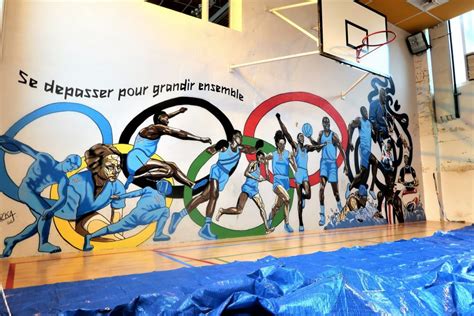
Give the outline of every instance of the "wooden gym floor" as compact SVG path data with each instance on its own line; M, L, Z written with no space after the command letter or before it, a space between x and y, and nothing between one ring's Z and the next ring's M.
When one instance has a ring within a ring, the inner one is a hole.
M460 228L469 224L434 222L417 222L397 225L372 226L360 228L342 229L326 231L310 231L302 233L296 232L292 234L276 233L266 236L251 237L210 241L198 241L182 243L162 243L149 247L133 249L118 249L85 253L61 253L49 255L21 258L0 259L0 280L5 289L17 288L47 284L93 279L106 277L176 269L186 267L195 267L227 263L235 261L252 261L267 256L284 257L311 253L319 251L333 251L343 247L364 246L373 245L379 243L429 236L438 230L451 230Z

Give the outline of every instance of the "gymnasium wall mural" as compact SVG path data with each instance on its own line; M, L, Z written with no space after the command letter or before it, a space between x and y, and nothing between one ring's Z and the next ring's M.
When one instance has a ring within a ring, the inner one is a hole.
M63 101L40 106L0 133L0 191L12 201L12 209L2 213L0 225L8 224L8 235L4 239L3 258L15 254L15 246L32 237L38 238L38 252L54 253L62 250L49 239L53 229L73 248L85 251L108 248L137 246L145 242L166 243L180 230L185 230L187 241L200 238L211 240L224 238L270 234L280 226L290 235L305 231L305 221L315 221L320 229L401 223L426 219L417 189L418 183L415 170L411 166L413 151L409 117L401 111L392 79L373 78L365 103L357 105L360 114L354 117L345 117L328 101L313 92L283 92L268 98L253 108L242 126L236 125L233 117L206 98L183 96L190 89L225 94L241 102L246 102L239 89L210 83L196 82L187 79L180 83L119 90L110 89L102 90L65 87L51 81L43 92L56 94ZM71 152L63 157L56 157L17 138L17 134L28 129L30 124L43 117L66 113L85 117L93 123L100 136L94 143L83 144L86 152ZM111 113L100 112L90 105L92 99L115 98L119 102L135 95L146 93L171 97L137 111L128 108L130 120L120 128L112 123ZM182 126L176 123L176 117L190 115L188 109L197 110L193 121L210 117L223 127L218 138L194 131L192 124ZM290 102L309 105L318 111L296 125L288 124L290 112L281 110L281 106ZM161 155L162 146L175 146L198 147L201 154L172 161ZM253 224L241 229L228 224L224 219L238 216L246 212L255 212ZM14 162L25 156L31 157L19 182L10 177L18 167ZM230 182L242 188L232 201L220 198ZM20 207L27 207L31 213L31 221L27 226L15 221ZM271 130L271 138L259 135L264 117L274 123L263 128ZM37 89L37 84L20 71L20 83ZM83 100L82 104L67 102L69 97ZM319 164L309 164L310 159L316 158ZM245 172L235 172L239 165Z

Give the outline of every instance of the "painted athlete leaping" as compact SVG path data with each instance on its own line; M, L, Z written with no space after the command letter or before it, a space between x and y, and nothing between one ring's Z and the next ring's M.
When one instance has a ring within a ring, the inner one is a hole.
M362 185L366 185L370 171L368 165L372 165L372 181L369 192L374 199L376 198L375 194L373 191L375 183L375 179L377 174L377 167L378 163L376 157L371 152L372 138L371 140L372 129L372 125L369 119L366 107L362 106L360 109L361 116L354 119L348 126L349 142L349 148L352 152L354 149L352 142L352 136L355 128L359 128L359 133L360 145L359 149L360 167L361 165L360 171L354 178L352 182L348 184L345 195L346 199L350 197L350 191L354 188L358 188Z
M298 199L299 232L304 231L303 215L303 210L305 206L305 200L311 198L311 187L309 183L308 172L308 153L316 150L319 151L326 145L314 144L304 144L304 137L303 133L298 133L297 138L297 143L293 140L286 127L282 121L279 112L276 115L282 132L290 145L291 145L297 168L295 175L296 188Z
M342 211L342 205L339 194L338 187L338 178L337 155L337 150L338 148L345 162L345 153L338 136L330 128L330 121L328 117L323 117L322 121L323 129L319 134L318 139L316 142L311 138L310 139L313 145L324 145L322 152L320 163L320 171L321 181L319 194L320 202L320 218L319 225L324 227L326 218L325 213L325 206L324 202L325 198L325 187L328 181L331 185L334 196L336 200L339 211ZM344 162L344 173L347 174L347 167Z
M179 114L188 111L184 106L178 110L169 114L162 111L153 116L154 124L148 126L142 129L136 137L133 149L127 154L127 170L129 175L125 184L126 190L134 179L145 177L151 180L157 181L164 178L172 177L182 184L192 187L194 183L186 177L186 175L178 168L176 164L172 162L153 160L151 158L156 151L160 138L165 135L184 140L189 140L198 141L211 144L210 138L196 136L186 131L170 127L169 124L169 119Z
M264 225L266 234L270 233L274 231L274 227L270 228L267 223L267 218L263 200L259 192L259 182L262 182L266 180L261 174L260 170L261 166L264 166L266 170L266 175L268 175L268 165L265 159L265 154L259 150L256 154L256 160L250 162L245 172L246 180L241 189L242 191L239 196L237 206L228 208L223 208L219 209L216 221L218 221L223 214L233 215L237 215L241 214L246 203L249 197L253 200L259 209L261 218L262 218Z
M257 140L256 148L246 145L242 145L242 132L235 130L229 145L227 140L222 140L207 149L207 152L213 155L219 153L218 162L211 166L209 182L202 193L194 197L186 207L180 211L172 214L170 222L169 231L170 234L174 233L180 221L202 203L208 201L206 212L206 218L204 226L199 230L199 236L205 239L212 240L217 239L216 235L212 233L211 228L212 219L215 209L218 197L219 197L219 192L224 190L225 186L229 179L231 170L237 165L242 153L247 154L255 153L257 149L263 146L263 142Z

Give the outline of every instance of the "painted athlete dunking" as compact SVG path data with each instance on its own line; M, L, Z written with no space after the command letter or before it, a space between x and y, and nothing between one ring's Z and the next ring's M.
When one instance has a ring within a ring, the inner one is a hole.
M242 213L248 198L251 198L255 203L259 209L261 218L262 218L266 234L273 232L275 228L273 227L269 227L267 221L267 217L263 200L259 192L259 183L268 180L262 176L260 170L261 166L265 167L266 175L268 175L268 165L265 159L265 154L259 150L256 154L256 160L250 162L245 172L246 180L241 189L242 191L239 196L236 207L224 208L219 209L216 221L218 221L223 214L234 215L238 215Z
M68 198L68 193L67 188L69 184L69 180L65 174L79 168L81 164L81 157L75 154L67 156L65 160L61 162L56 161L52 156L46 153L37 151L25 144L7 136L4 135L0 137L0 148L11 153L23 153L32 157L34 161L30 166L18 189L18 195L19 201L27 205L35 219L33 223L24 228L21 232L14 236L5 238L4 242L5 246L1 257L6 257L10 256L16 244L33 236L37 232L39 236L38 252L42 252L51 253L60 252L61 248L48 242L52 216L64 206ZM59 199L51 205L40 195L44 190L54 184L58 184Z
M392 132L393 119L387 112L386 107L387 99L386 92L384 88L380 88L379 93L379 98L374 100L370 103L369 110L369 119L372 124L373 129L375 134L375 138L381 149L385 139L387 139L390 137L389 132Z
M337 203L338 210L342 211L342 205L339 194L338 187L338 178L337 155L337 150L338 148L345 162L345 154L338 136L330 128L330 121L328 117L323 117L322 121L323 129L319 134L318 139L316 142L311 138L310 139L313 145L323 145L320 163L320 171L321 181L319 194L320 202L320 218L319 225L324 227L326 218L325 213L325 206L324 201L325 197L324 193L326 184L327 182L331 183L332 190ZM344 173L347 174L347 168L346 163L344 165Z
M308 172L308 153L316 150L320 151L325 145L315 144L304 144L304 137L303 133L298 133L297 138L297 143L293 140L282 120L280 114L277 113L276 115L282 132L290 145L291 145L295 159L297 169L295 175L296 188L298 199L298 206L299 228L300 232L304 231L304 226L302 213L305 206L305 200L311 198L311 187L309 183Z
M163 230L170 213L169 209L166 205L166 196L171 194L172 188L171 184L165 180L161 180L156 183L156 189L149 187L118 195L111 196L111 200L117 200L137 197L141 196L135 207L125 216L117 222L85 236L83 250L88 252L94 248L91 244L91 239L109 234L113 234L128 231L140 225L147 225L156 221L157 225L153 239L155 241L166 241L171 238L167 235L163 234Z
M352 182L348 184L345 195L346 199L350 196L350 191L354 188L358 188L362 185L366 185L370 171L368 165L372 165L372 181L369 192L374 199L376 198L375 193L373 192L377 170L378 163L376 157L371 152L372 138L371 140L372 130L372 125L369 119L366 107L362 106L360 109L361 117L358 117L351 122L348 127L349 141L349 148L352 152L354 149L352 142L352 136L355 128L359 128L359 140L360 138L359 157L360 171L354 178Z
M169 119L188 110L183 107L178 110L169 114L162 111L153 116L154 124L148 126L142 129L136 137L133 149L127 154L127 170L129 175L125 184L125 189L132 183L134 179L145 177L152 180L157 181L164 178L172 177L182 184L192 187L194 183L186 177L186 175L178 168L176 164L172 162L153 160L151 158L156 151L161 137L165 135L184 140L193 140L211 144L210 138L196 136L186 131L170 127L169 124Z
M256 148L242 144L242 133L236 129L229 144L226 140L222 140L207 149L207 152L213 155L219 153L218 162L211 166L209 182L202 193L194 197L186 207L180 211L172 214L170 222L169 231L170 234L174 233L180 221L191 212L199 205L207 201L206 216L205 225L199 230L199 237L210 240L217 239L216 235L212 233L211 228L212 219L215 209L217 200L219 196L219 192L224 190L225 186L229 179L231 170L238 164L242 153L247 154L255 153L257 149L263 146L263 142L257 140Z
M282 131L278 130L275 134L274 138L277 149L272 153L268 154L266 158L268 160L272 160L272 170L274 177L273 190L276 195L276 199L268 220L270 226L278 210L283 206L284 208L284 219L285 223L284 228L288 233L292 233L293 230L289 222L289 208L290 198L288 192L290 185L289 170L290 172L290 163L295 172L297 168L294 158L294 154L285 149L286 140Z

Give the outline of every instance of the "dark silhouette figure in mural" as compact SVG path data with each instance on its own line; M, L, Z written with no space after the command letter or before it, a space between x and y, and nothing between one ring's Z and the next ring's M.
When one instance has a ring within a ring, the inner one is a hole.
M277 150L267 155L266 160L272 160L272 170L274 177L273 190L276 195L276 200L272 208L268 221L268 226L271 227L272 221L279 209L283 206L284 210L284 219L285 223L284 228L288 233L292 233L293 229L289 222L289 218L290 198L288 192L290 185L289 170L290 172L290 163L294 170L298 170L294 158L294 154L285 149L286 141L284 133L279 129L275 134L274 139ZM277 118L279 118L279 114L277 114Z
M325 187L328 181L331 185L334 196L336 200L339 212L343 209L339 194L338 185L338 169L336 159L337 161L337 148L340 151L345 163L345 153L341 143L337 134L330 129L330 121L328 117L323 117L322 121L323 129L319 134L318 139L316 142L312 139L311 140L313 144L319 144L323 145L320 163L320 171L321 181L319 194L320 202L320 218L319 225L324 227L326 218L325 215L324 193L325 191ZM344 169L344 173L347 174L347 167L345 164Z
M109 234L114 234L124 232L133 229L140 225L147 225L156 222L157 224L153 240L156 241L166 241L170 239L169 235L163 234L163 230L170 213L169 209L166 205L166 196L171 194L172 188L171 184L165 180L161 180L156 183L156 189L149 187L118 195L112 195L111 200L117 200L137 197L141 196L135 207L125 216L115 223L102 228L95 232L85 236L83 250L88 251L92 250L91 239Z
M67 189L67 200L64 207L54 214L58 217L67 220L79 220L87 215L100 210L109 205L112 209L110 222L115 223L120 219L122 210L125 206L125 200L111 200L111 196L126 193L123 184L117 179L121 171L121 166L120 153L113 145L97 144L89 148L85 153L85 161L88 170L78 173L70 177Z
M228 208L220 208L216 220L217 222L223 214L234 215L238 215L242 213L248 198L250 198L254 201L258 208L264 225L266 234L273 232L275 228L273 227L269 227L267 221L267 216L263 200L259 192L259 183L268 180L261 175L261 167L265 167L267 177L268 175L268 165L265 159L265 154L259 150L256 154L256 161L251 161L245 171L246 180L242 186L240 194L236 206Z
M155 160L151 159L152 155L156 152L160 138L165 135L184 140L189 140L198 141L211 144L210 138L196 136L186 131L170 127L169 124L169 119L188 110L183 107L178 110L169 114L163 111L156 113L153 117L154 124L148 126L142 129L136 137L133 149L127 154L127 170L129 175L125 184L125 189L132 183L134 179L145 177L151 180L157 181L164 178L172 177L182 184L192 187L194 183L186 177L186 175L179 169L175 163L171 162Z
M247 154L253 154L264 145L262 141L257 141L255 148L247 145L242 145L242 133L235 129L230 143L224 140L219 141L217 144L208 148L207 152L213 155L219 153L218 162L212 166L210 172L209 181L206 185L203 192L193 198L187 206L181 211L173 213L171 217L169 229L170 234L174 233L180 221L202 203L208 202L206 210L206 218L204 226L199 230L199 236L205 239L212 240L217 239L216 235L212 233L211 228L212 219L220 191L223 191L229 179L231 170L236 167L240 159L242 153Z
M381 149L384 141L390 137L389 133L393 132L393 119L387 111L386 107L387 103L387 97L386 92L384 88L379 88L379 98L374 100L370 103L369 114L369 119L372 124L373 129L375 134L375 138Z
M31 237L38 232L39 238L38 252L54 253L61 251L60 247L54 245L48 242L52 216L65 205L68 198L67 188L69 184L69 180L65 174L79 168L81 164L81 157L75 154L67 156L65 160L61 162L56 161L52 156L47 153L37 151L25 144L7 136L4 135L0 137L0 147L6 151L12 153L23 153L32 157L34 161L29 168L19 187L18 194L19 201L27 205L35 219L33 223L24 228L21 232L14 236L5 238L4 242L5 246L2 255L4 258L10 256L16 244ZM40 195L44 190L54 184L58 185L59 198L52 206Z
M360 171L347 186L345 196L348 200L351 190L354 188L359 188L361 184L366 186L370 171L369 167L372 166L372 181L369 194L375 199L375 193L373 192L375 184L375 178L376 178L378 162L376 158L371 152L372 138L371 140L372 130L372 126L369 120L367 110L363 105L360 109L361 117L358 117L351 122L348 127L349 141L349 150L354 151L354 146L352 143L352 136L355 129L359 128L359 137L360 141L359 154Z
M289 144L291 145L297 168L295 175L296 188L298 199L299 231L304 231L303 214L303 210L305 206L305 200L311 198L311 188L308 177L308 152L312 152L316 150L320 151L325 145L315 144L304 144L304 137L303 133L298 133L297 138L297 142L294 141L283 122L279 113L277 113L276 116L278 120L281 130Z
M358 190L350 194L349 198L346 200L346 204L345 205L341 211L338 216L338 221L342 221L346 218L347 214L351 211L355 211L365 207L366 206L368 194L365 185L361 185Z

